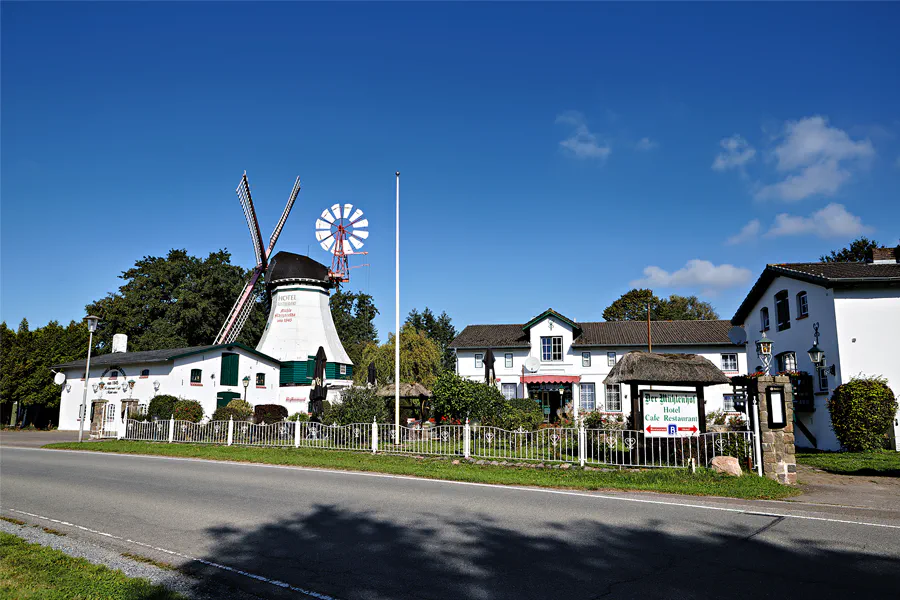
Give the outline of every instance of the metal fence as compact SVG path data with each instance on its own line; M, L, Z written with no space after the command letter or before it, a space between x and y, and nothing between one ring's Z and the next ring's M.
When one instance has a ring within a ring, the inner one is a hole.
M686 468L693 466L706 467L717 456L734 456L746 469L753 469L757 463L753 435L750 431L712 432L685 437L651 437L644 432L629 430L547 427L532 431L521 429L513 431L487 426L471 425L399 426L399 438L395 439L397 428L391 423L355 423L346 425L283 421L271 424L257 424L241 421L215 421L199 423L171 419L149 422L126 420L120 438L137 441L178 442L277 447L298 447L407 454L469 457L498 461L531 462L557 462L639 468L654 467Z

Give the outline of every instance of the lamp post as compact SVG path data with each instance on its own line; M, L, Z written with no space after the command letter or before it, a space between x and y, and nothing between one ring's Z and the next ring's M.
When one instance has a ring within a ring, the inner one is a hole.
M754 443L756 450L756 468L758 476L763 476L762 461L761 437L760 428L759 395L758 390L752 394L753 408L753 413ZM764 334L756 343L757 356L763 364L763 368L765 375L769 375L769 369L772 357L772 353L773 341Z
M768 339L764 333L762 338L756 342L757 357L762 361L765 375L769 375L769 371L772 355L773 340Z
M244 400L246 403L247 399L247 390L249 386L250 382L250 378L249 376L245 376L242 380L243 385L244 389Z
M98 325L99 318L90 314L86 319L89 331L89 339L88 352L86 361L85 380L83 395L83 400L81 408L81 415L78 442L83 442L83 434L84 424L87 414L86 409L87 397L87 393L89 381L89 373L91 356L92 342L92 336Z

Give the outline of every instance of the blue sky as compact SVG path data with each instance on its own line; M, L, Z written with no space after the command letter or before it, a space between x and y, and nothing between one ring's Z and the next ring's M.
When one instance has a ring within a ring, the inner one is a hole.
M580 321L600 320L603 308L633 285L650 285L659 295L698 293L728 319L766 262L812 261L863 233L892 245L900 238L900 49L898 4L526 4L350 4L2 3L2 318L13 327L24 316L35 326L82 317L84 304L118 288L118 275L141 257L181 247L198 256L226 247L239 265L253 266L252 248L233 189L246 168L265 237L272 229L298 173L304 188L277 247L330 261L313 240L316 215L335 202L356 204L371 217L369 268L355 269L350 287L372 293L383 314L375 321L383 338L393 325L394 171L402 171L402 314L414 307L448 311L459 329L468 323L523 322L550 306Z

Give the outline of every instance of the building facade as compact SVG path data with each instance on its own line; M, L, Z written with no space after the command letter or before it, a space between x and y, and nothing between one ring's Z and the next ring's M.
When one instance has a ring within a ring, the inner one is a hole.
M449 345L456 351L457 373L472 380L484 380L484 357L488 348L494 353L497 384L506 397L532 398L541 404L546 420L555 420L558 409L569 403L578 414L593 411L630 415L631 405L628 388L618 385L604 385L603 381L616 362L626 353L635 350L648 350L648 329L646 323L634 321L578 323L549 308L525 324L469 325ZM717 321L653 321L649 329L654 352L697 354L706 358L729 376L747 373L746 346L733 344L728 337L731 322ZM706 389L706 411L721 410L735 413L733 391L730 385L719 385Z
M900 269L894 249L878 249L872 263L803 263L768 265L736 312L731 322L746 329L754 371L762 368L755 354L755 342L764 334L773 341L772 373L789 372L811 376L811 391L808 401L795 397L796 442L798 446L832 450L841 449L832 429L826 402L836 387L856 376L884 376L895 395L900 394L900 361L891 350L900 338ZM824 351L826 364L821 366L814 365L807 354L815 339L814 324L818 324L818 346ZM900 438L900 413L895 419L895 439Z

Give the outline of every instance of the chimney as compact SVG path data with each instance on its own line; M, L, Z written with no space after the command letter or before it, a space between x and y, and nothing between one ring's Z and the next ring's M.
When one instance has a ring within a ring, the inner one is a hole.
M128 339L126 334L114 334L112 341L112 353L127 353L127 339Z
M873 249L873 257L872 264L894 264L898 263L898 255L900 252L897 248L892 248L882 247Z

